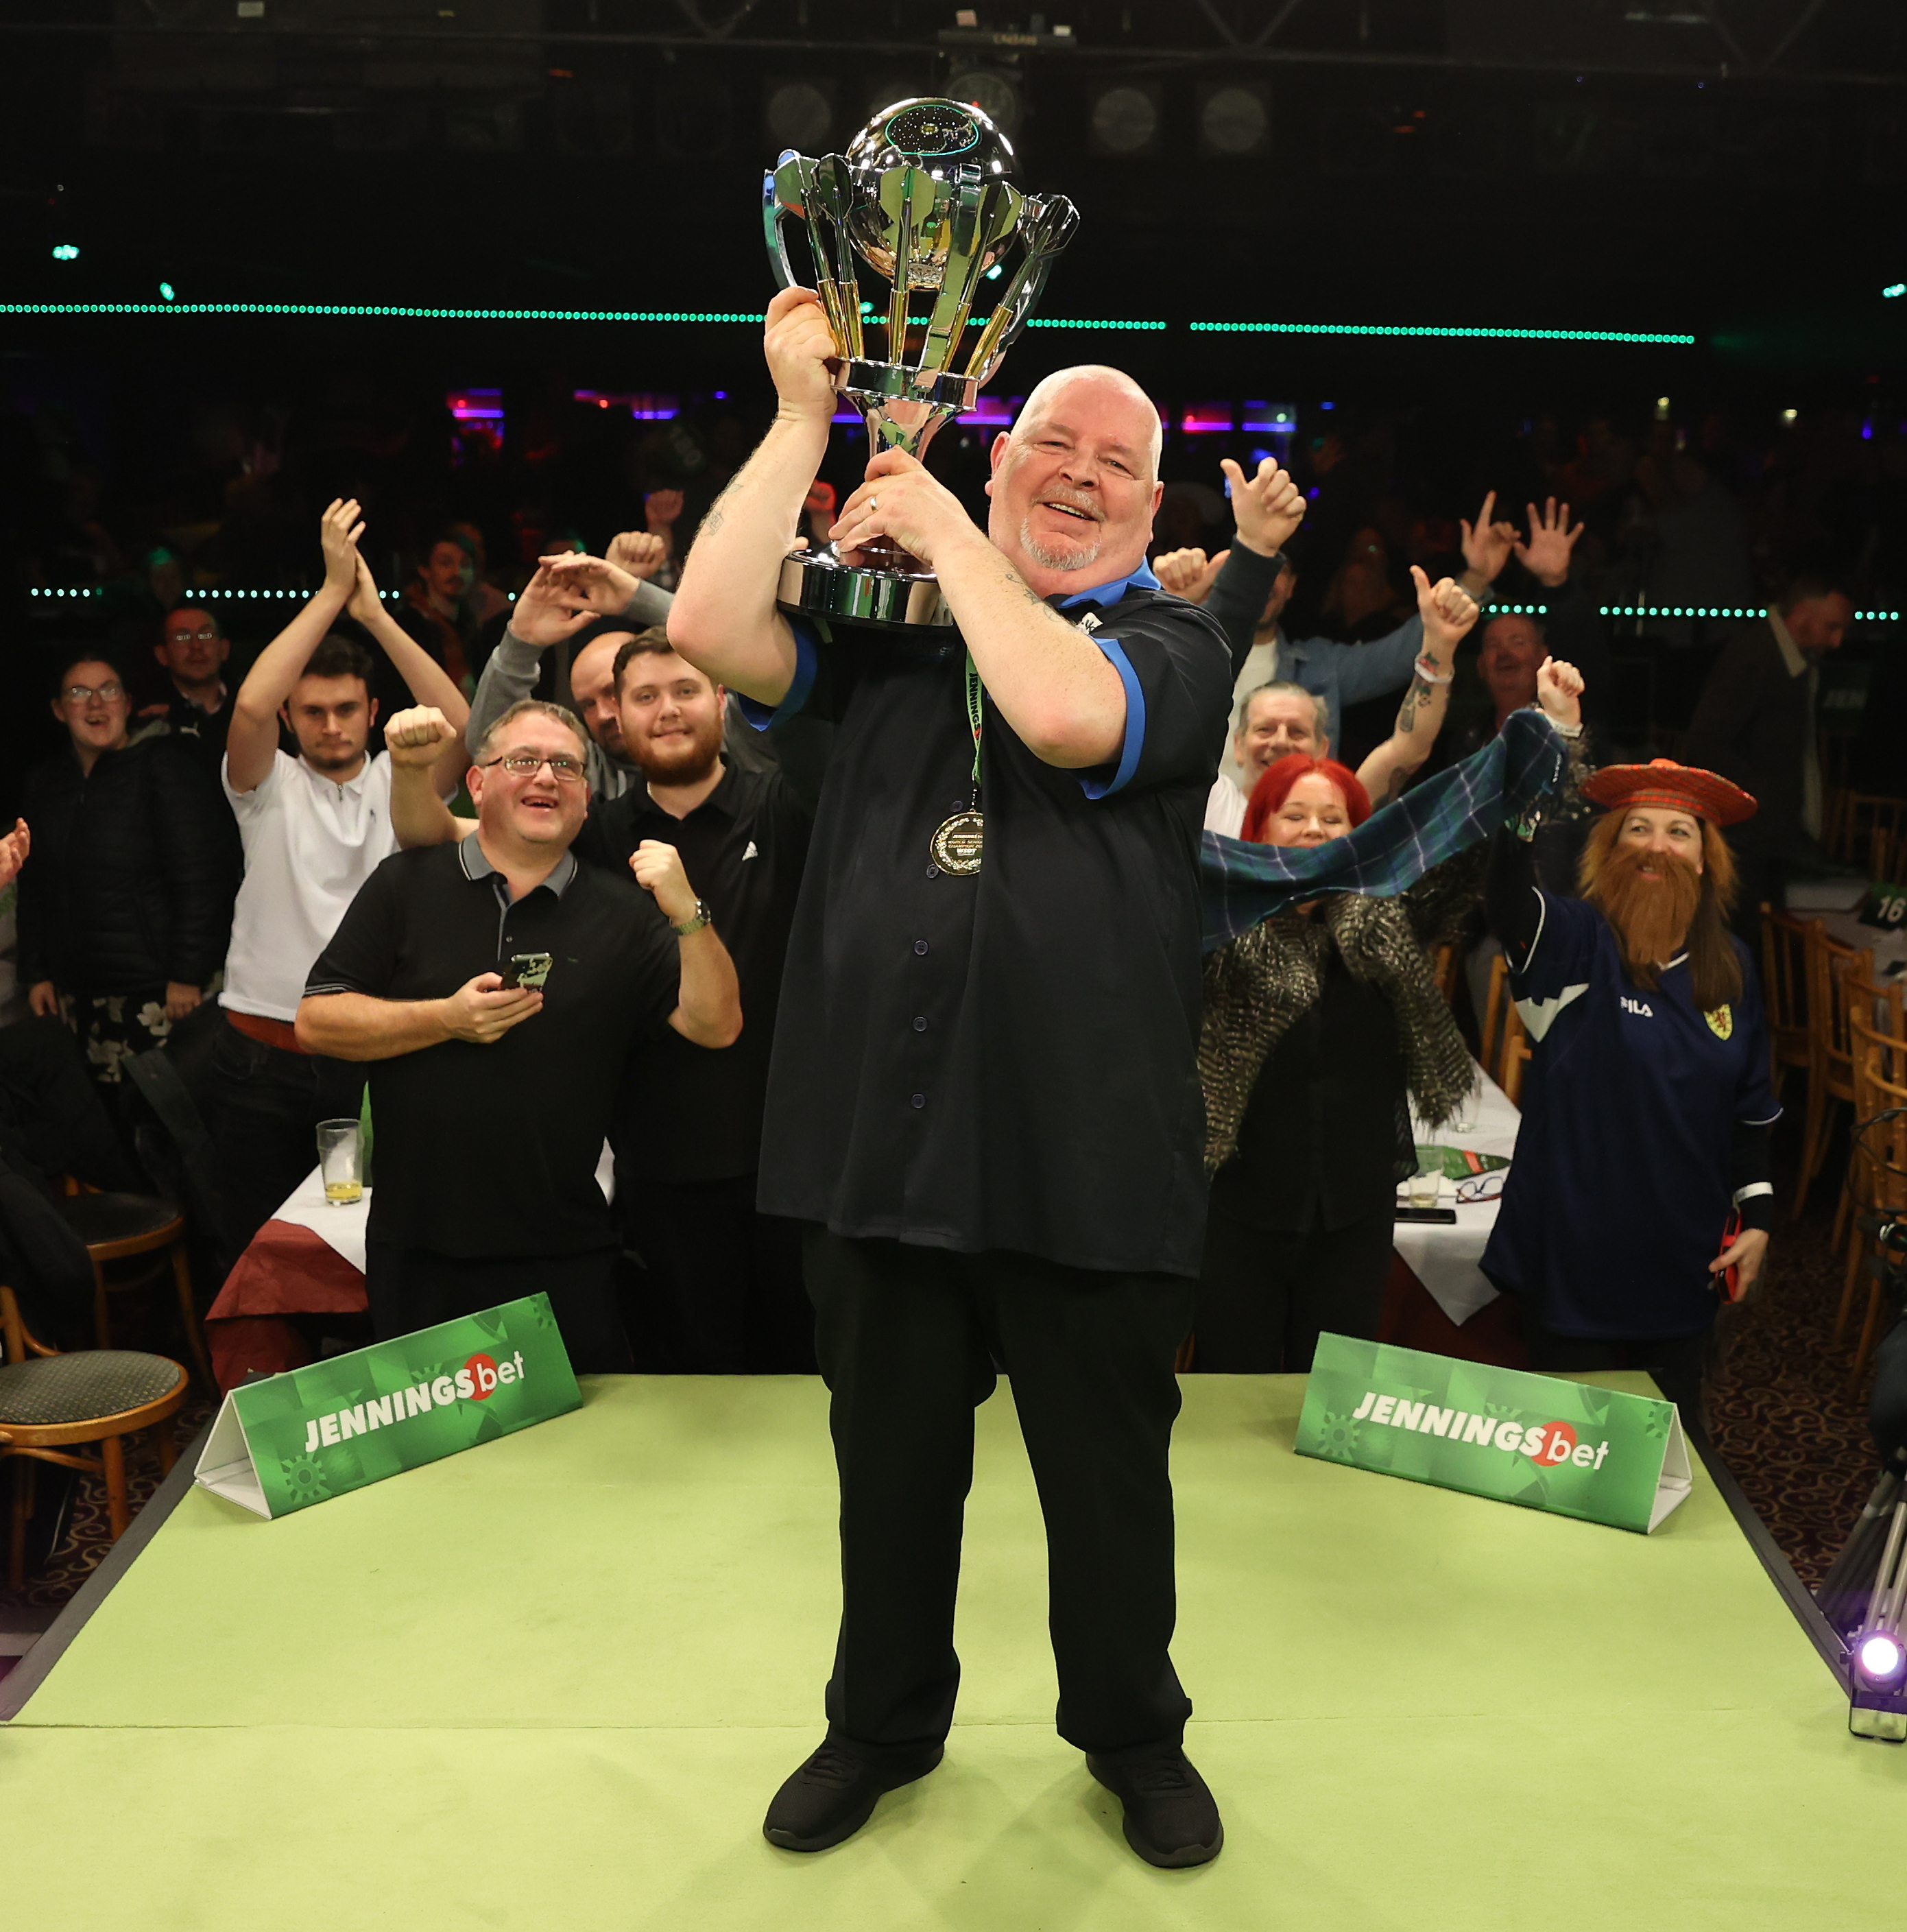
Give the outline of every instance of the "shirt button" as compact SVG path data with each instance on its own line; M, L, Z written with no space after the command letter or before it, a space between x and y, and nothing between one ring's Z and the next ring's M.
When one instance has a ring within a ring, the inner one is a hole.
M917 939L913 944L913 950L917 956L925 956L928 951L928 942L923 939Z
M928 1023L925 1016L916 1016L913 1022L913 1029L917 1032L923 1032L927 1030Z
M937 864L930 862L926 870L926 875L929 880L939 876L940 868Z
M926 1096L922 1094L917 1093L911 1096L911 1105L916 1109L923 1109L926 1104Z

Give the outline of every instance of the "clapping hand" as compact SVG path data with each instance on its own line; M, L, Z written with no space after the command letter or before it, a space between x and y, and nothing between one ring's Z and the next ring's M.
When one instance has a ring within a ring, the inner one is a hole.
M369 566L359 552L356 556L356 574L352 590L346 605L346 614L368 628L375 617L383 614L380 594Z
M334 500L321 517L320 539L325 566L325 588L339 592L348 600L357 587L359 561L356 545L364 527L358 500Z
M571 566L559 560L542 563L511 608L508 629L523 642L540 650L569 638L601 613L567 574ZM634 580L619 571L616 575L629 586L628 596L634 595ZM577 563L595 563L601 569L612 568L598 560L577 558Z
M1453 578L1444 578L1433 585L1420 566L1410 566L1424 629L1426 650L1441 664L1448 665L1460 640L1474 626L1480 613L1476 599Z
M652 530L620 532L613 537L607 549L606 561L640 582L653 579L668 557L670 546L666 536L655 533ZM679 493L668 493L676 495L679 508ZM646 500L653 503L655 496Z
M1493 520L1495 492L1490 490L1483 500L1476 525L1460 519L1462 546L1467 568L1487 584L1493 582L1505 566L1519 536L1514 525L1507 521Z
M1569 526L1570 506L1566 502L1559 507L1556 498L1549 498L1542 515L1534 502L1527 506L1531 536L1527 545L1519 540L1513 546L1518 560L1539 581L1550 589L1558 588L1567 580L1573 549L1585 527L1579 521L1572 530Z
M1573 731L1581 724L1580 697L1585 688L1585 681L1574 664L1552 658L1546 660L1537 672L1537 694L1540 704L1547 716L1558 726Z
M1272 458L1266 457L1249 480L1234 458L1222 458L1221 466L1230 484L1231 507L1239 542L1251 550L1267 556L1279 553L1302 522L1309 504L1294 481Z
M1219 572L1231 554L1228 549L1208 560L1202 548L1192 548L1165 553L1153 560L1152 567L1162 588L1191 603L1201 604L1207 601Z

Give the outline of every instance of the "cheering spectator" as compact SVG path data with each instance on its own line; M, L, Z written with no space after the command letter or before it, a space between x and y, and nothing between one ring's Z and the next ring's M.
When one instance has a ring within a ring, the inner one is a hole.
M391 821L389 761L367 754L376 707L369 691L373 662L362 645L329 630L339 616L349 614L372 634L418 702L433 705L460 728L468 707L442 668L385 610L357 549L358 506L334 502L320 520L325 582L258 659L238 691L229 730L223 782L244 842L246 874L237 900L222 1002L225 1019L212 1060L211 1120L236 1238L247 1240L312 1168L316 1122L357 1113L364 1083L356 1067L310 1053L298 1042L292 1026L307 974L361 884L397 844ZM446 794L457 787L465 760L454 745L439 758L436 782ZM300 747L295 759L277 748L281 718Z
M116 1087L124 1058L157 1045L199 1003L224 958L238 880L237 844L211 779L160 731L130 739L130 700L121 668L100 652L77 652L61 670L52 708L70 742L28 775L24 794L36 847L20 878L19 966L34 1015L61 1014L81 1040L97 1082Z
M1689 760L1721 774L1759 801L1753 817L1732 827L1729 839L1740 875L1734 926L1751 944L1759 932L1760 905L1783 904L1784 880L1792 872L1819 868L1824 796L1816 732L1819 665L1843 640L1853 616L1852 601L1840 583L1822 574L1797 577L1766 616L1731 638L1708 674L1690 724L1684 748Z
M1295 683L1321 700L1323 741L1339 740L1342 707L1396 691L1411 681L1411 667L1424 649L1422 619L1414 614L1387 634L1360 645L1323 638L1293 639L1285 635L1279 620L1296 584L1295 571L1282 551L1305 514L1305 498L1288 475L1268 458L1249 480L1237 461L1228 458L1221 463L1228 481L1237 534L1231 548L1207 560L1201 551L1179 552L1160 558L1156 566L1162 586L1207 606L1224 629L1232 649L1235 679L1228 753L1220 773L1246 792L1258 776L1242 762L1243 704L1249 694L1274 682ZM1477 526L1462 524L1466 567L1458 582L1480 604L1489 602L1490 585L1510 555L1514 527L1492 521L1494 493L1486 497Z
M616 1205L626 1244L644 1263L638 1364L693 1373L813 1372L812 1318L801 1283L796 1225L755 1210L756 1171L781 978L813 816L779 770L750 771L721 758L727 693L676 654L659 627L625 641L613 667L624 743L646 781L592 809L574 845L577 857L621 871L646 843L672 844L717 912L738 974L748 1028L732 1050L712 1055L669 1036L630 1060L610 1136L616 1156ZM410 760L447 728L430 712L406 712L386 728L394 760L393 816L406 847L468 836L471 822L454 820Z
M1482 1266L1498 1287L1517 1298L1533 1366L1545 1370L1645 1368L1699 1429L1702 1385L1723 1275L1733 1268L1746 1294L1763 1266L1771 1214L1769 1132L1780 1110L1771 1096L1765 1020L1748 950L1726 925L1735 877L1721 826L1742 821L1756 802L1717 774L1658 759L1648 766L1605 766L1584 788L1604 812L1585 849L1580 899L1543 890L1525 842L1506 831L1493 850L1486 906L1510 961L1513 991L1533 1046L1516 1154Z
M311 972L297 1020L304 1049L369 1064L378 1164L368 1231L367 1291L381 1339L539 1292L547 1292L574 1365L585 1370L626 1370L629 1360L611 1292L616 1235L595 1173L628 1055L652 1052L666 1028L701 1048L727 1046L742 1027L734 969L672 845L645 840L629 862L635 881L577 862L571 848L586 812L586 735L572 714L529 699L499 718L468 776L477 829L458 844L402 854L380 866L360 891ZM523 1116L489 1158L475 1159L450 1125L493 1116L499 1105ZM442 755L430 742L416 755Z
M1396 1184L1415 1169L1407 1098L1432 1121L1447 1117L1468 1088L1471 1063L1425 957L1474 902L1475 868L1459 857L1390 898L1336 891L1264 920L1207 958L1200 1060L1209 1123L1206 1161L1214 1174L1195 1326L1198 1366L1223 1372L1306 1372L1321 1330L1373 1337L1390 1257ZM1448 678L1413 682L1393 738L1356 776L1327 758L1291 753L1271 766L1255 786L1243 830L1247 839L1283 847L1314 847L1348 834L1371 814L1366 776L1384 788L1425 752L1420 712L1441 718ZM1474 601L1450 579L1432 587L1414 566L1424 634L1436 661L1447 664L1477 614Z
M154 647L154 656L167 678L168 688L163 701L141 712L142 717L163 717L181 748L196 754L209 775L216 779L229 725L232 696L221 675L231 647L214 614L198 607L187 605L169 612L163 620L160 644Z

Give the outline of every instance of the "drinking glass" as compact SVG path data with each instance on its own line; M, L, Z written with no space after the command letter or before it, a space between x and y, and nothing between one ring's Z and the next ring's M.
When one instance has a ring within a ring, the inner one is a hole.
M352 1204L361 1200L362 1194L362 1142L360 1122L355 1119L337 1119L319 1123L316 1130L319 1165L328 1205Z

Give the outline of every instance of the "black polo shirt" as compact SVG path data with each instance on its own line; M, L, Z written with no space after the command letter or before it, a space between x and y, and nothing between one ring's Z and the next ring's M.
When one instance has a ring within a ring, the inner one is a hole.
M613 1244L613 1226L595 1174L628 1058L654 1048L679 999L678 944L651 898L634 883L565 855L547 880L514 903L472 835L460 844L399 853L384 860L361 888L308 979L307 995L353 991L394 1001L442 998L520 952L553 955L542 1010L487 1046L454 1040L369 1064L375 1143L368 1234L373 1242L463 1257L574 1254Z
M1099 770L1066 771L1036 758L990 704L985 716L985 862L976 875L943 875L929 856L936 826L969 803L972 745L964 708L964 646L956 633L838 632L820 644L799 629L797 676L775 719L803 710L838 724L784 974L767 1102L759 1200L763 1210L824 1223L837 1232L973 1252L1002 1248L1092 1269L1198 1274L1204 1224L1203 1106L1195 1061L1201 992L1197 844L1231 702L1229 651L1218 624L1142 574L1064 603L1120 671L1128 694L1127 736L1118 760Z
M672 1032L630 1061L611 1136L619 1166L672 1184L713 1180L751 1174L758 1165L762 1118L782 970L813 823L813 809L796 796L778 770L746 770L730 764L708 798L679 820L660 807L640 784L610 801L596 800L574 848L579 857L627 873L627 860L643 840L659 840L676 848L691 885L705 903L736 968L744 1022L739 1040L719 1053L699 1047Z

